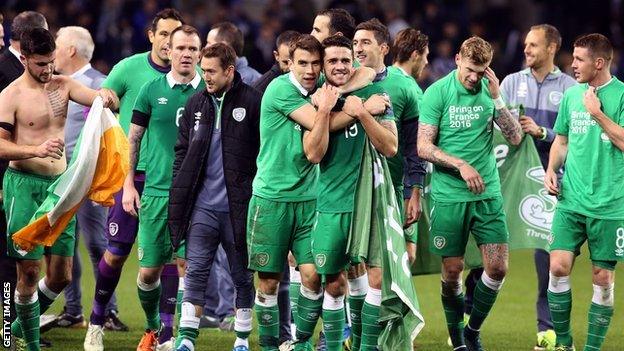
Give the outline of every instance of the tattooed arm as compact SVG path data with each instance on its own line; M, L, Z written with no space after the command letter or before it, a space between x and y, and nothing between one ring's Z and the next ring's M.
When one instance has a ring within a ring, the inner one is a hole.
M449 155L444 152L434 144L438 134L438 127L434 125L419 123L417 143L418 154L421 158L440 166L458 170L470 191L476 194L482 193L485 189L485 185L483 180L479 173L470 165L462 159Z
M134 216L138 216L137 211L140 207L140 197L134 185L135 168L138 162L140 151L141 141L146 128L133 123L131 123L129 133L129 149L130 153L129 158L130 166L130 170L125 180L123 187L123 191L122 202L124 210L128 213Z
M519 122L511 113L504 104L499 108L497 108L498 117L495 118L495 121L500 128L503 135L507 141L513 145L519 145L524 135L522 128ZM497 100L501 97L499 81L492 69L488 67L485 72L485 76L488 80L488 87L493 100Z

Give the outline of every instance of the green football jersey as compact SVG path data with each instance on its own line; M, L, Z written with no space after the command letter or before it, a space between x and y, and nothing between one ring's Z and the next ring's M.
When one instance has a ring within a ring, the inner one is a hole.
M150 52L144 52L129 57L122 60L114 66L110 73L102 84L102 88L107 88L113 90L117 95L120 100L119 119L120 124L123 130L128 133L135 101L143 85L148 82L157 78L164 76L167 72L158 70L150 63L149 58ZM147 138L144 138L141 146L140 159L138 160L137 169L141 171L145 170L144 150L147 148Z
M403 179L404 171L403 156L401 144L402 137L401 130L401 125L405 122L417 118L419 114L418 107L419 94L422 95L422 91L416 82L411 76L407 75L400 69L390 65L387 69L387 74L385 78L374 83L382 88L389 95L396 120L399 143L397 153L394 157L387 159L388 165L395 190L403 190Z
M263 198L276 201L295 202L316 199L318 171L318 167L308 161L305 155L302 142L303 128L288 116L296 110L309 102L305 89L299 85L292 73L277 77L268 86L263 96L261 104L260 133L260 148L257 163L258 170L253 182L253 194Z
M583 103L583 97L588 88L588 84L580 84L567 89L561 102L554 129L556 133L568 137L568 148L558 205L562 209L582 214L589 217L603 219L624 219L624 173L622 169L624 162L624 153L613 144L607 135L586 109ZM618 125L624 126L624 83L614 77L610 82L598 88L596 93L602 105L602 111Z
M330 133L328 148L323 158L319 164L319 187L317 203L317 210L323 212L341 213L353 211L355 189L357 184L365 139L365 131L361 124L358 122L341 130ZM363 88L350 93L365 100L374 94L382 94L386 92L378 85L371 84ZM392 109L388 109L385 115L378 116L378 120L395 120ZM341 99L347 98L344 95Z
M446 76L435 82L425 91L420 108L420 123L437 126L438 134L436 145L444 152L452 156L461 158L477 170L483 179L485 186L485 191L480 194L474 194L470 192L465 182L457 170L434 164L434 170L431 180L432 198L438 202L465 202L493 198L501 195L501 187L495 159L493 152L493 120L495 113L494 104L487 86L487 80L483 79L474 90L468 90L459 82L456 69Z
M189 84L177 84L170 73L145 84L138 95L133 109L149 116L148 124L144 136L149 147L140 149L141 157L149 165L145 170L145 182L143 194L151 196L168 196L172 180L172 168L175 157L174 148L178 134L179 119L182 117L187 100L196 93L205 89L205 84L198 73Z

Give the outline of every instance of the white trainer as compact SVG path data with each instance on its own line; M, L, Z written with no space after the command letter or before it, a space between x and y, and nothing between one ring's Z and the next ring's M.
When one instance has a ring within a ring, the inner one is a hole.
M89 324L88 327L83 346L84 346L84 351L104 351L103 341L103 337L104 333L103 326Z

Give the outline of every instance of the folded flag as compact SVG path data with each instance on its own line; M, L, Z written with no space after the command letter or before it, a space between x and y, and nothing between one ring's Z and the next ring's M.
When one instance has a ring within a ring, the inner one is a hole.
M125 178L129 170L129 148L126 136L116 118L110 110L103 107L102 99L98 97L92 105L81 133L72 158L67 168L47 190L47 197L38 209L28 225L17 232L12 236L14 243L23 250L30 251L37 245L52 246L56 240L66 227L84 200L88 199L107 207L114 205L113 195L121 189Z

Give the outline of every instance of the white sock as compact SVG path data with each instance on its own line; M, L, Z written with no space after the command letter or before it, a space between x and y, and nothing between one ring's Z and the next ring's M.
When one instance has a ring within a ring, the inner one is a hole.
M488 274L484 271L482 274L481 279L485 286L495 291L499 291L504 283L504 279L502 280L495 280L487 275Z
M264 293L257 289L256 293L255 304L259 305L263 307L269 307L276 306L277 304L277 294L272 295Z
M614 303L614 283L609 284L611 285L605 286L600 286L593 283L593 291L592 302L596 304L609 307L613 307Z
M200 317L196 317L195 312L195 307L192 303L188 302L182 302L181 307L180 328L184 327L185 328L199 329Z
M290 278L290 282L293 283L301 283L301 275L299 271L297 271L295 267L289 267Z
M241 308L236 310L236 314L234 330L241 332L250 332L252 329L252 308Z
M369 286L368 288L368 292L365 298L365 303L367 303L374 306L380 306L381 304L382 294L380 289L376 289Z
M160 285L160 279L151 284L149 284L145 283L140 280L140 276L138 276L137 279L137 285L139 288L140 289L144 291L151 291L157 289Z
M366 273L361 276L354 279L348 279L349 292L349 296L363 296L367 294L368 288L368 277Z
M308 299L313 300L318 300L322 298L323 296L323 291L322 287L318 292L316 292L306 287L302 284L300 287L300 291L301 295L302 295Z
M37 293L31 294L33 295L28 296L20 294L18 290L16 288L14 296L14 301L16 304L25 305L31 304L35 303L38 299L38 295Z
M326 291L325 291L323 300L322 309L325 310L332 310L330 311L340 310L344 308L344 302L345 296L343 295L336 297L335 297L331 295Z
M554 293L563 293L569 291L571 288L569 278L569 276L565 276L559 277L555 276L551 273L549 273L549 283L548 290Z
M56 300L56 299L59 295L59 293L57 293L51 290L45 283L45 278L42 278L38 283L38 287L41 292L47 297L51 300Z

